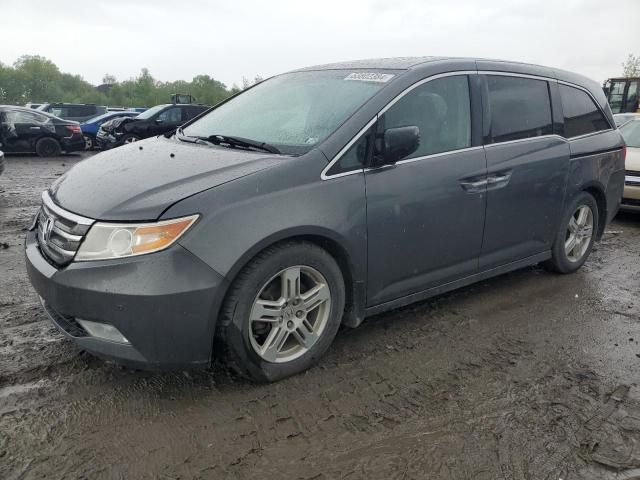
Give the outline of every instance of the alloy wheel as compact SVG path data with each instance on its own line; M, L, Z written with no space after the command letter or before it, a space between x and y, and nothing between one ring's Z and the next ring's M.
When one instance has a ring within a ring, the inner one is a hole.
M292 361L308 352L316 343L324 331L329 319L331 304L331 294L326 280L320 272L309 266L292 266L282 270L265 283L254 300L251 311L249 335L251 344L255 352L264 360L274 363L282 363Z
M571 217L568 226L565 239L565 252L568 260L572 262L578 262L582 259L588 248L592 238L594 226L593 213L590 207L586 205L581 205L575 211Z

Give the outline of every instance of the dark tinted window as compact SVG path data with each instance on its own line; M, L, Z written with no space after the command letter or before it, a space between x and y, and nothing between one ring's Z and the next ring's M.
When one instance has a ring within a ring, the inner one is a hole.
M179 123L182 119L182 109L179 107L173 107L166 110L159 114L158 119L164 122L169 123Z
M565 137L569 138L608 129L610 128L609 123L589 95L585 92L576 88L564 85L560 85L560 91L564 113L565 131Z
M536 137L553 133L551 106L548 86L546 81L518 77L496 76L491 75L486 77L488 90L488 105L490 126L488 143L503 142Z
M467 76L462 75L442 78L428 82L414 89L403 97L384 114L384 129L405 126L417 126L420 131L420 145L418 150L406 158L413 158L470 147L471 143L471 127L469 86Z

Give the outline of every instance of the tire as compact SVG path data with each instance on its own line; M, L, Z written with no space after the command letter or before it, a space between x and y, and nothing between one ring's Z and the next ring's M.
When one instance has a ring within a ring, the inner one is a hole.
M60 145L58 141L54 139L49 137L45 137L37 141L36 146L36 152L38 156L43 157L55 157L60 155L62 150Z
M136 135L132 134L127 134L122 137L121 142L123 145L131 143L133 143L140 140L141 138Z
M559 273L566 274L575 272L584 264L592 249L598 229L599 221L599 213L596 201L592 195L586 192L581 192L571 203L564 216L552 248L552 258L542 264L546 269ZM573 249L568 250L569 242L572 238L575 240ZM585 215L584 224L582 222L581 213Z
M83 135L83 137L85 141L85 149L86 151L90 151L94 149L95 147L95 142L94 138L90 135Z
M222 308L216 338L217 347L221 350L223 360L235 371L245 377L258 382L273 382L301 372L313 366L329 347L338 331L344 310L345 296L344 280L340 269L333 257L317 245L306 242L286 242L268 248L253 258L241 272L231 286ZM298 271L299 287L289 296L282 285L295 285L282 279L294 279ZM278 304L272 311L272 304ZM262 322L259 318L269 319Z

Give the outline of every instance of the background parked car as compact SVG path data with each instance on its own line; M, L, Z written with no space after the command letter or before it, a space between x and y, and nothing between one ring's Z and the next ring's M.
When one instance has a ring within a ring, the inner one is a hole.
M132 118L138 116L140 113L133 111L111 111L92 118L86 121L81 123L81 127L87 150L93 149L96 145L96 136L101 125L106 122L118 118Z
M36 153L42 157L56 156L63 152L70 152L84 150L85 144L78 122L58 118L50 114L23 107L7 106L0 106L0 147L6 153Z
M44 104L40 103L32 103L30 102L23 105L27 108L36 109L42 105Z
M153 107L134 118L120 118L104 123L101 127L96 137L97 147L104 149L113 148L123 144L135 142L141 139L166 133L174 129L210 108L206 105L178 104L164 104Z
M615 123L617 127L620 127L628 122L640 117L640 113L623 113L621 114L614 114L613 116Z
M625 185L621 207L628 210L640 211L640 115L637 118L624 124L620 129L627 145L627 154L625 164Z
M91 104L54 103L47 103L40 106L37 110L49 113L59 118L81 122L82 122L101 114L106 113L108 107Z

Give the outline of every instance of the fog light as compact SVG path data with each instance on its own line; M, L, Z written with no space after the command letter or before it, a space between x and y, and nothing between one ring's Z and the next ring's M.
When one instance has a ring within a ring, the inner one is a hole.
M76 318L77 321L91 336L114 342L126 344L130 344L130 342L121 334L117 328L111 325L107 324L90 321L78 318Z

